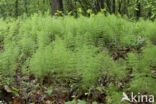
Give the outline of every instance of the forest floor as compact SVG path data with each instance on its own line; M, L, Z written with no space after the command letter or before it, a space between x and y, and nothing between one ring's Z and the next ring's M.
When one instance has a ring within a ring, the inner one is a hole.
M46 81L46 78L43 84L42 86L39 81L31 76L23 76L20 71L21 70L17 70L16 73L15 77L14 75L15 80L12 84L11 86L5 85L1 85L0 88L1 91L0 94L1 101L4 102L1 104L8 104L11 102L14 104L64 104L65 102L74 100L75 98L78 99L86 100L89 102L96 101L105 103L105 94L100 94L102 93L98 90L94 90L91 97L90 95L89 97L82 92L81 89L72 88L56 85L58 84L53 84L49 85ZM66 81L65 83L67 83Z
M106 94L101 92L100 89L98 89L92 90L89 96L80 89L76 88L71 88L66 86L62 86L58 83L62 83L62 82L59 82L59 78L55 78L55 81L52 83L48 83L48 79L46 78L45 77L42 86L40 82L37 78L32 77L34 76L22 75L22 74L21 70L17 69L15 74L13 83L9 86L10 85L0 85L0 96L1 100L3 103L1 104L10 104L11 101L14 104L63 104L68 101L71 101L75 99L79 99L84 100L91 104L94 100L95 101L101 104L106 104ZM125 58L127 53L128 52L132 50L128 48L123 48L125 49L121 49L116 52L112 53L112 57L115 61L116 60L119 58ZM102 78L104 79L98 80L97 84L101 84L106 85L109 79L108 79L105 77ZM125 83L130 80L131 74L132 73L129 73L129 77L125 80ZM120 88L124 88L124 84L123 83L119 83ZM67 81L64 81L63 83L67 83L65 84L71 83Z

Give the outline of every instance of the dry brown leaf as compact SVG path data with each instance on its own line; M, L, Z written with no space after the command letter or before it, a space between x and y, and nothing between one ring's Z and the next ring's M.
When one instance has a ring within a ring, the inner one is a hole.
M48 102L47 100L45 104L52 104L52 103L49 99Z
M11 88L8 87L10 86L5 85L4 88L5 91L9 93L13 92L12 91Z

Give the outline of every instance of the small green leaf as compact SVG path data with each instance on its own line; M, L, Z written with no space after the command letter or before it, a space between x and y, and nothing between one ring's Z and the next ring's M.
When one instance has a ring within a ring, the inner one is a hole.
M53 91L54 90L50 89L48 91L48 95L51 96Z

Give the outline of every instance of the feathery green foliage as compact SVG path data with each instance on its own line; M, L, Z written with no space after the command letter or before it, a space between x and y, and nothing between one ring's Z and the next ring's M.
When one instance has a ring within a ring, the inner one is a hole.
M134 78L131 80L130 85L130 86L135 93L139 92L153 94L155 95L156 94L155 89L154 91L156 85L155 84L155 79L153 77L155 76L154 73L151 72L155 70L156 63L156 59L153 57L156 57L156 46L155 46L151 44L147 44L147 46L142 48L142 52L141 53L137 55L136 53L130 53L128 56L128 62L131 67L132 69L133 67L133 72Z
M141 20L137 22L131 22L123 18L112 15L105 16L101 13L98 13L97 15L89 17L85 17L81 15L77 19L71 16L53 17L47 15L43 15L35 14L29 18L25 17L17 19L11 19L4 20L0 19L0 45L3 45L3 48L0 48L0 72L4 76L14 76L15 70L20 69L22 70L23 74L27 74L32 75L41 80L41 84L45 77L51 80L58 80L53 77L58 75L62 81L65 77L68 81L72 80L68 86L73 87L77 87L87 92L90 88L94 88L97 84L97 83L103 76L107 78L108 82L106 82L107 87L107 91L106 93L108 97L107 102L114 102L118 100L121 95L122 90L120 90L118 83L123 83L128 77L129 80L126 86L129 86L131 91L152 94L156 95L155 88L155 78L153 71L155 71L156 63L155 56L156 58L155 33L155 29L156 25L155 22ZM124 49L129 48L131 52L127 51L124 53L125 57L118 56L117 60L114 60L114 57L112 53L118 53L119 49ZM129 77L129 73L132 77L131 79Z

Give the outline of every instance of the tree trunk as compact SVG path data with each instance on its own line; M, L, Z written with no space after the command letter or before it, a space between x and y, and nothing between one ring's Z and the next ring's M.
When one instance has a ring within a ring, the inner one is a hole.
M16 0L15 5L15 15L17 18L18 14L18 0Z
M138 20L141 15L141 4L139 0L137 0L137 9L136 12L137 18Z
M27 4L28 1L26 0L24 2L25 12L28 13Z
M127 14L127 0L124 0L124 9L123 12L124 10L124 15Z
M113 0L113 11L114 15L116 11L115 12L116 8L116 6L115 2L116 4L115 0Z
M40 9L40 1L38 0L37 2L37 6L38 10L37 8L38 12Z
M106 0L106 2L109 13L111 13L111 7L110 0Z
M100 0L96 0L96 5L95 3L96 7L96 12L100 11L101 7L101 1Z
M119 7L118 5L118 11L121 15L122 14L121 9L121 1L119 0L118 3Z
M56 10L63 11L63 1L61 0L51 0L51 11L52 15L56 15L54 14L58 11Z
M102 9L106 8L104 6L104 0L101 0L101 9Z

